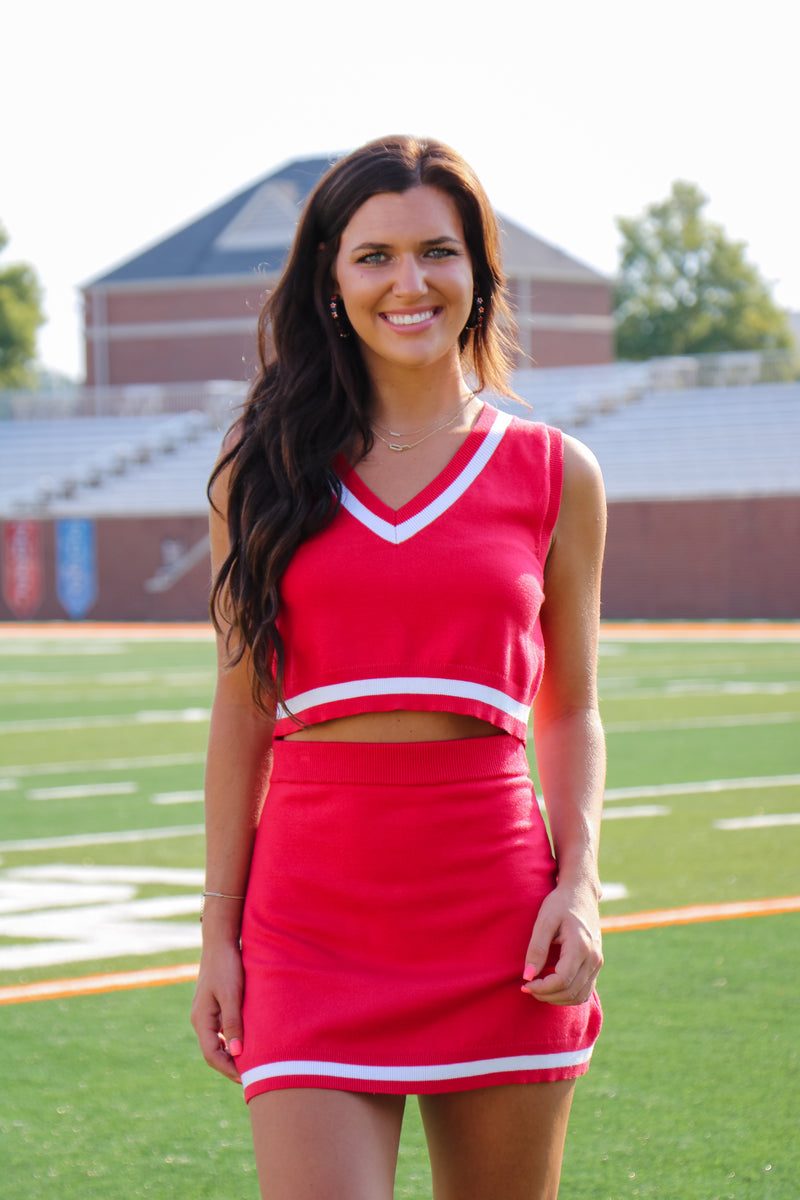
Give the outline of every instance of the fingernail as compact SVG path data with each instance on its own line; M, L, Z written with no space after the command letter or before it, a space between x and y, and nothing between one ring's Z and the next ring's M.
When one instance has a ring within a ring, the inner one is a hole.
M532 994L524 984L520 989L523 994L532 997Z
M232 1057L237 1057L243 1053L243 1045L240 1039L233 1038L228 1044L228 1050Z
M536 969L534 965L530 964L526 964L522 977L524 981L529 982L536 976Z

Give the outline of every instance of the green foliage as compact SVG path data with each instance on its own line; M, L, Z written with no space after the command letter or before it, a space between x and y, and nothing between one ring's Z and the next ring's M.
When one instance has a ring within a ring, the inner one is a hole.
M731 240L720 226L705 219L702 211L709 200L695 184L676 180L668 200L650 205L641 217L616 219L623 239L615 303L618 357L625 359L646 359L654 356L717 353L731 351L792 349L795 344L786 313L774 303L768 285L761 277L756 267L747 261L745 243Z
M42 309L42 291L34 269L25 263L11 263L0 268L0 388L27 387L33 382L37 331L46 319ZM8 243L8 235L0 223L0 254Z

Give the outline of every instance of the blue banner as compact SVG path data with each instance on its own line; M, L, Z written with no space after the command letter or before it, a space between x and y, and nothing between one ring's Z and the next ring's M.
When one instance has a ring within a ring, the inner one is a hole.
M84 617L94 604L97 597L97 574L95 522L90 518L60 519L55 524L56 591L59 602L71 618L78 619Z

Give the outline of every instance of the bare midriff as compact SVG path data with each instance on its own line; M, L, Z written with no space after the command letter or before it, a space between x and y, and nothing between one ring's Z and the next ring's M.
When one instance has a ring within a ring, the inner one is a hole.
M428 712L409 710L396 711L355 714L313 724L287 735L285 740L330 742L393 743L443 741L499 735L505 731L473 716L444 712Z

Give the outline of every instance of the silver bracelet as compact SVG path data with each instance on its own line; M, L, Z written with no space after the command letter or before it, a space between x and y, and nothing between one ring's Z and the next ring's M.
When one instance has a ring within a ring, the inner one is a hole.
M202 924L203 918L205 901L206 897L230 899L240 901L244 901L246 897L242 896L212 891L204 891L201 895L201 903L199 920Z

